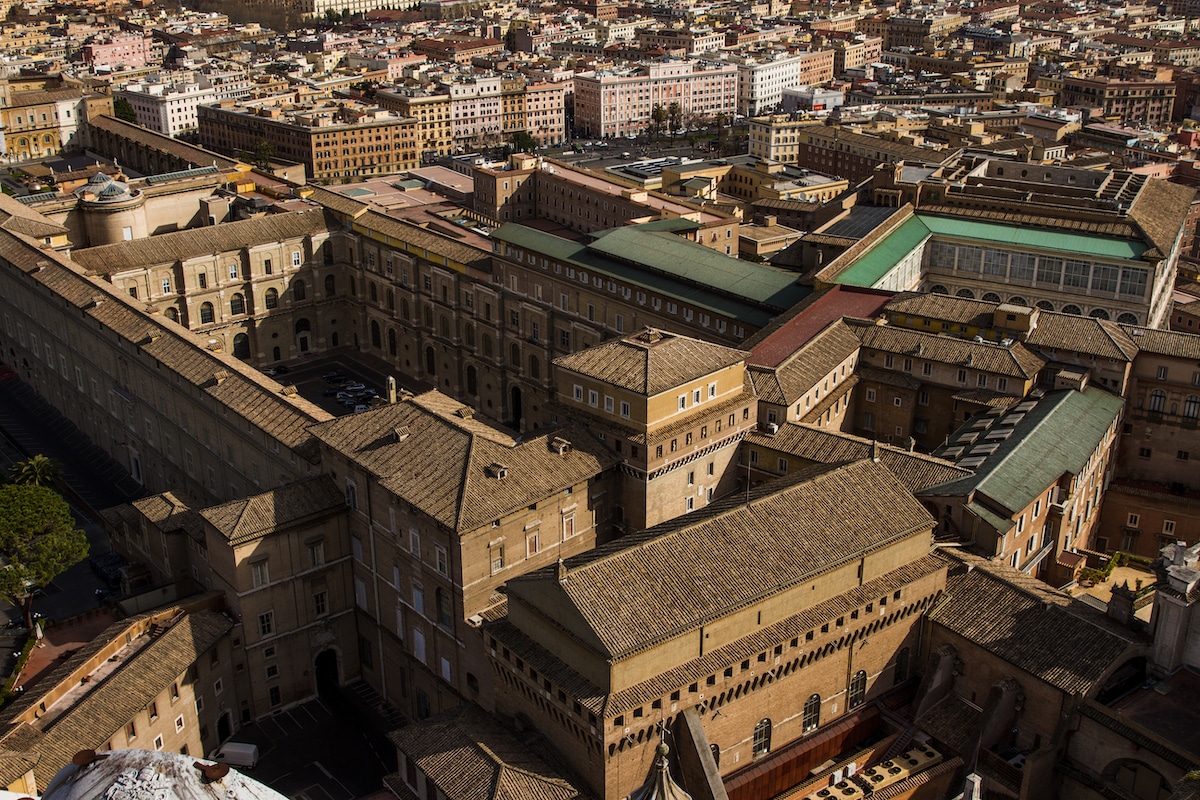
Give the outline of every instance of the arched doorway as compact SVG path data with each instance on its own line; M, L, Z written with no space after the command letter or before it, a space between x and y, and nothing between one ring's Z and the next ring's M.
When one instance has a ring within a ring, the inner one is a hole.
M274 362L281 360L281 351L280 347L274 346L272 352Z
M250 359L250 348L248 335L244 333L239 333L234 336L233 343L233 353L234 357L244 360Z
M330 648L317 655L314 666L314 671L316 682L316 687L318 695L323 697L335 693L339 684L338 654Z
M518 386L514 385L511 390L511 426L518 431L521 430L522 414L522 393Z

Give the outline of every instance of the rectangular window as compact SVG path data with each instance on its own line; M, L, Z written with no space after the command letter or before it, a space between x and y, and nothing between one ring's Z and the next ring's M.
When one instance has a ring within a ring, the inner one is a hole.
M620 404L620 415L624 418L629 418L630 414L630 404L623 400Z
M614 398L610 396L605 396L604 405L606 412L610 414L614 412L615 404Z
M269 583L269 572L268 563L266 559L251 564L251 568L253 584L255 588L261 587Z
M170 294L171 288L170 290L171 282L170 278L165 278L161 280L162 294Z
M579 402L583 402L583 387L579 385L574 385L574 397L575 401Z
M301 251L292 251L291 256L291 262L293 267L299 267L302 262L301 255Z
M593 407L597 407L599 403L599 395L597 391L593 390L589 390L588 395L588 401L589 405Z
M310 567L317 567L322 566L325 562L324 545L324 541L313 542L308 544L308 558Z
M273 611L268 611L258 615L258 619L260 636L266 637L274 634L274 626Z
M426 657L425 636L421 630L414 628L412 637L413 645L413 655L421 663L426 663Z
M448 564L448 554L446 548L439 546L435 546L435 558L437 571L444 576L448 576L449 569Z
M319 617L328 614L328 591L322 591L313 595L313 599L314 615Z
M527 557L530 557L537 554L540 550L540 533L538 530L534 530L526 535Z
M183 731L185 727L185 720L184 716L180 715L174 720L174 724L176 732L178 733Z

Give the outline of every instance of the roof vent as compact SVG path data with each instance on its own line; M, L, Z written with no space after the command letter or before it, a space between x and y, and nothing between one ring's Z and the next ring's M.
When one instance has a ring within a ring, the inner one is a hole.
M663 333L659 330L647 327L631 338L637 341L647 344L655 344L663 339Z
M225 381L229 376L229 372L225 370L219 370L213 373L214 379L218 385Z
M490 477L498 479L502 479L506 477L508 469L507 467L499 463L494 463L485 468L485 473Z
M220 340L215 338L207 340L206 349L213 352L219 352L222 348Z
M282 387L280 391L280 395L287 397L292 397L297 395L298 393L297 387L293 384L289 384Z
M550 449L559 455L564 455L570 450L571 446L570 441L562 437L555 437L549 442Z
M474 409L470 406L461 406L455 412L458 417L465 419L471 419L474 415Z
M411 434L409 426L404 425L394 428L393 432L394 442L404 442Z

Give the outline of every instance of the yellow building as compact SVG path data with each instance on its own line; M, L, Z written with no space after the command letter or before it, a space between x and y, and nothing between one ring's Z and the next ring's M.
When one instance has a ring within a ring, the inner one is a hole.
M450 155L453 150L452 138L453 134L450 100L450 95L445 93L427 94L406 94L386 90L377 92L375 100L381 107L395 112L400 116L417 120L416 129L416 140L420 152L434 151L442 155Z

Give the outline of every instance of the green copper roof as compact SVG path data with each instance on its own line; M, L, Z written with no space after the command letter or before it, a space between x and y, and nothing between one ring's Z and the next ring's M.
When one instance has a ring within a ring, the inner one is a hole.
M581 243L513 223L506 223L491 233L493 239L552 258L561 263L663 294L699 309L728 317L758 328L765 326L776 314L791 307L812 290L796 283L797 274L770 266L731 258L701 245L648 226L629 226L604 232L592 243Z
M1076 253L1101 258L1137 259L1149 248L1146 243L1126 238L1110 238L1059 231L946 217L923 215L916 215L933 235L954 236L1015 247L1062 251L1066 254Z
M975 416L949 437L949 443L932 454L941 457L947 447L957 446L960 435L976 431L981 435L958 460L970 458L973 447L988 443L986 433L1009 429L1013 432L976 468L975 475L927 490L929 495L963 496L975 491L1015 514L1024 509L1065 473L1079 474L1117 417L1123 402L1122 398L1099 388L1087 387L1083 391L1067 390L1049 393L1013 425L1004 425L1002 421L1013 414L1020 415L1019 406L1000 416L987 429L977 429L974 425L988 415Z
M836 283L869 288L873 286L880 280L902 259L930 235L930 230L918 217L914 216L903 223L894 231L879 242L835 279Z

